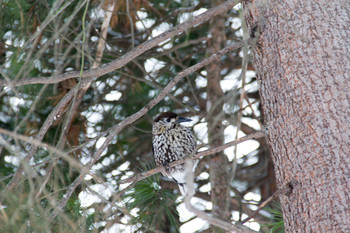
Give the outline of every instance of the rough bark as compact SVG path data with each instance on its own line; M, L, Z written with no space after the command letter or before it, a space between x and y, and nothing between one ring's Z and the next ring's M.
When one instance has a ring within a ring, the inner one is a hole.
M280 198L284 216L286 232L350 232L350 69L350 1L346 0L333 1L325 0L299 0L274 1L247 0L244 4L244 15L250 30L250 35L256 37L256 44L253 48L253 55L260 85L260 91L265 120L268 128L269 142L272 152L277 182L279 189L292 184L293 190L291 194Z
M207 73L207 107L208 115L207 113L208 127L208 136L211 147L219 146L224 144L224 128L222 124L223 116L222 112L223 106L223 92L220 85L221 77L221 70L220 61L216 59L216 61L208 65L206 69ZM227 157L221 151L219 153L212 155L209 162L210 168L211 197L211 201L213 205L212 210L213 216L218 217L224 220L230 220L230 213L229 209L230 205L229 200L229 165ZM208 54L212 54L220 50L225 40L225 20L223 16L218 16L210 21L210 32L211 38L208 43ZM221 0L212 1L212 8L224 2ZM219 229L213 227L213 232L219 232Z

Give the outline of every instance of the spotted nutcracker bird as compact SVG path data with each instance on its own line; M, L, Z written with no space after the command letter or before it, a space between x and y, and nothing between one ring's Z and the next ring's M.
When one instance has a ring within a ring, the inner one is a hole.
M179 123L191 121L191 119L180 117L175 113L171 112L164 112L154 119L152 131L153 139L153 151L155 159L157 166L162 166L166 169L162 174L167 177L171 178L178 184L180 192L185 196L186 190L186 185L185 183L186 179L185 175L184 165L178 165L174 167L169 167L169 163L176 161L194 153L196 145L196 141L194 136L190 129Z

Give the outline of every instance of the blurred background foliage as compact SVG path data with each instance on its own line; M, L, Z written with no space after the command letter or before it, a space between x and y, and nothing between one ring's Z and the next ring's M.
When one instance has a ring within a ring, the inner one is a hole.
M198 148L210 148L211 143L208 139L207 118L210 111L208 102L207 70L203 68L180 81L166 97L143 117L122 130L94 166L82 185L75 189L63 212L53 219L49 216L66 192L68 187L81 172L72 162L88 163L94 153L101 145L109 129L140 109L156 96L177 73L192 65L197 64L210 55L213 23L207 22L195 26L149 50L123 67L101 77L94 81L84 95L70 122L68 131L64 131L66 113L57 117L42 141L67 153L72 160L62 159L53 152L41 147L30 161L21 180L11 193L1 192L2 199L0 217L1 228L7 232L172 232L187 231L210 232L210 226L186 211L176 186L173 182L158 175L141 181L122 195L117 194L127 186L119 181L146 169L145 164L152 164L151 132L152 120L159 112L172 111L193 119L191 126L195 132L198 140ZM51 0L2 0L0 14L0 79L16 81L33 77L48 77L74 70L90 69L96 60L96 51L106 7L113 0L75 1ZM109 27L101 64L111 62L147 40L213 7L210 1L198 1L116 0ZM225 142L235 139L238 121L240 125L239 136L256 132L263 125L257 84L253 67L249 60L247 68L242 69L243 47L220 58L220 84L223 91L221 115L218 119L224 130ZM243 144L236 150L224 150L230 164L222 164L224 170L235 166L236 172L230 186L230 209L233 221L238 221L252 213L259 203L269 197L275 190L274 174L268 148L264 139L258 139L254 143ZM0 87L0 128L30 137L36 136L45 120L57 104L74 85L79 85L79 79L70 79L59 83L47 85L38 84L15 87ZM4 190L23 158L31 148L31 143L0 133L0 189ZM210 183L208 156L197 162L195 186L196 190L195 200L204 212L211 212ZM225 40L219 43L223 47L242 40L243 34L240 3L223 16L225 28L220 28ZM265 211L245 225L267 232L271 227L267 224L273 216ZM237 155L237 165L232 161Z

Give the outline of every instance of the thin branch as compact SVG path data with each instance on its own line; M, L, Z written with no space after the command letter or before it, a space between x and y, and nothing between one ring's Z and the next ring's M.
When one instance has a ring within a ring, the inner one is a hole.
M127 15L130 22L130 31L132 44L132 48L136 47L135 46L135 39L134 28L134 24L133 19L130 13L130 8L129 4L130 6L129 0L126 0L126 5Z
M245 90L246 78L246 74L249 60L248 55L248 43L245 43L243 47L242 68L240 77L241 79L241 91L239 101L239 109L243 109L243 104L244 98L246 94ZM231 182L234 178L236 174L237 164L237 158L238 146L234 148L232 167L232 169L229 176L229 182ZM238 138L239 131L241 130L242 118L243 114L243 110L239 111L238 112L236 127L236 131L235 138ZM243 36L244 40L249 38L246 25L241 11L240 10L240 15L243 32ZM243 220L242 219L242 212L240 209L239 214L239 221Z
M239 109L243 108L244 97L246 96L245 86L246 82L246 76L247 68L249 60L248 55L248 48L249 44L245 43L243 47L243 48L242 68L240 77L241 81L241 91L239 101ZM234 178L236 170L237 162L237 155L238 147L235 147L234 154L234 158L232 164L232 170L230 176L230 182ZM238 138L239 131L241 130L242 118L243 114L243 110L239 110L238 113L236 127L236 131L235 138ZM242 15L241 14L241 18L243 33L243 38L248 39L249 37L247 32L247 28L245 24L245 22Z
M291 192L291 188L290 187L286 187L288 188L285 188L278 190L266 200L261 204L259 206L257 210L251 215L242 221L241 224L243 224L247 222L253 218L269 203L278 196L282 194L283 195L285 195Z
M162 42L177 35L178 34L186 31L193 26L204 22L212 18L217 15L223 14L229 10L237 4L237 0L229 0L224 3L214 8L210 9L203 13L193 18L192 20L186 21L171 29L157 36L152 39L145 42L135 48L126 54L115 60L107 64L101 66L94 69L86 70L81 75L80 71L75 71L66 73L48 78L37 77L33 78L23 79L9 83L5 80L0 80L0 86L9 86L13 87L31 84L57 83L71 78L86 77L94 77L96 78L111 72L122 67L146 51L147 51L158 45Z
M67 153L39 140L33 139L27 136L23 135L1 128L0 129L0 133L6 135L7 135L15 139L18 139L25 142L36 146L37 147L41 147L45 148L52 153L56 154L59 157L64 159L69 162L70 165L74 166L78 169L82 169L86 172L90 172L86 169L85 169L83 165L73 158L67 154ZM8 143L1 140L0 140L0 144ZM3 193L6 190L2 190Z
M266 136L266 134L262 132L258 132L251 134L230 142L226 143L223 145L214 148L199 152L194 155L192 159L195 160L208 155L215 154L229 147L231 147L238 144L248 140L260 138ZM164 170L163 166L159 166L155 168L145 172L140 173L134 176L121 181L120 182L121 184L125 183L136 182L144 179L150 176L160 172ZM182 159L176 161L169 164L169 167L173 167L184 163L186 159Z

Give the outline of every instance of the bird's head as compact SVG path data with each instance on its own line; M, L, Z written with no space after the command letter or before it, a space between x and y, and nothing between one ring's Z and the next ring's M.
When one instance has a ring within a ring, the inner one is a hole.
M164 133L171 129L175 128L176 126L177 125L183 122L187 122L192 121L191 119L178 116L176 113L170 112L164 112L155 118L153 122L153 134L159 134Z

